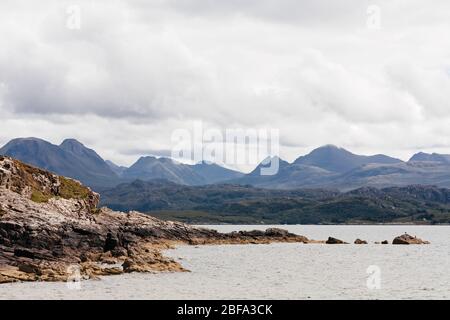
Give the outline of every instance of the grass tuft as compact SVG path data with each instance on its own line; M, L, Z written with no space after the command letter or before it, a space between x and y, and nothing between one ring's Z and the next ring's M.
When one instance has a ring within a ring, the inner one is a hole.
M36 190L34 191L33 191L31 196L31 200L38 203L43 203L48 202L48 200L53 196L45 194L40 191Z
M88 198L90 194L89 189L81 185L81 184L74 180L63 177L59 177L60 181L60 183L59 196L60 196L65 199L86 199Z

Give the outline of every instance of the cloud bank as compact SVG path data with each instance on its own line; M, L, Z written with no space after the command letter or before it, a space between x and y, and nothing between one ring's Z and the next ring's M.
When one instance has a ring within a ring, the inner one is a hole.
M171 133L177 128L189 128L192 121L201 120L208 126L219 128L275 128L280 130L281 156L289 160L320 145L332 143L366 154L383 152L405 159L418 149L450 153L450 43L446 40L450 30L450 3L444 0L380 1L247 0L214 1L187 0L69 1L44 0L40 2L3 0L0 4L0 144L18 136L36 136L58 143L65 137L74 137L95 149L104 157L128 165L136 160L139 151L150 150L156 154L166 154L171 148ZM375 5L380 9L379 28L368 28L368 5ZM73 16L73 6L79 9L79 28L71 28L68 22Z

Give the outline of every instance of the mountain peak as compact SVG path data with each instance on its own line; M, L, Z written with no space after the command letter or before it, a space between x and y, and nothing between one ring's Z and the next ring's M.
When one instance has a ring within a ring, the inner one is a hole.
M116 183L117 176L94 150L87 148L81 143L74 139L66 139L59 146L38 138L20 138L12 140L0 149L0 153L40 168L54 172L60 175L70 177L81 181L90 186L109 186Z
M142 156L132 166L124 171L122 176L126 179L135 179L137 178L145 180L165 179L180 184L193 185L208 184L223 181L242 176L242 173L222 167L214 163L207 161L202 161L196 164L192 165L179 162L171 158L166 157Z
M59 147L67 151L80 155L84 154L89 153L93 154L95 152L93 150L89 149L82 144L82 143L75 139L65 139L60 145ZM97 153L94 156L98 157Z
M260 176L261 174L261 170L266 170L263 168L268 168L272 166L272 162L274 161L278 161L278 171L283 168L289 166L289 163L278 156L268 156L260 162L248 175L251 176Z
M333 144L328 144L324 145L316 149L317 150L322 149L337 150L346 150L344 149L339 147Z
M77 140L75 139L65 139L60 145L59 147L64 150L70 152L75 155L83 157L85 160L90 159L90 161L94 162L103 167L103 169L109 168L109 167L99 155L93 150L87 147Z
M5 146L8 145L13 145L25 143L35 142L41 144L49 144L51 143L47 141L39 138L33 137L25 137L21 138L16 138L9 141Z
M142 156L136 161L139 162L148 162L152 161L157 160L157 158L153 156Z
M350 154L354 154L349 151L341 147L331 144L326 144L311 151L310 154L312 153L325 152L338 152Z
M58 146L52 144L42 139L31 137L26 138L17 138L11 140L0 149L0 154L12 157L22 161L42 168L47 169L46 165L47 161L40 158L46 157L50 153L58 152Z
M343 148L338 147L334 145L326 145L315 149L310 152L310 153L295 160L294 164L298 164L314 166L333 172L338 172L342 173L370 163L389 164L401 162L400 160L383 155L380 154L371 156L357 155Z
M434 153L430 154L428 153L420 152L415 154L410 158L409 162L415 162L413 161L424 162L435 162L446 163L450 163L450 155Z
M135 164L142 165L156 164L160 163L165 164L181 164L175 160L171 159L173 158L164 157L160 157L158 158L154 156L150 155L146 156L142 156L137 160Z
M73 138L68 138L64 140L63 141L60 145L60 147L66 145L66 146L69 145L83 146L84 148L84 145L80 142L77 140Z
M267 156L262 162L261 160L260 166L266 166L272 162L273 161L278 161L281 167L281 165L289 164L288 162L282 159L278 156Z

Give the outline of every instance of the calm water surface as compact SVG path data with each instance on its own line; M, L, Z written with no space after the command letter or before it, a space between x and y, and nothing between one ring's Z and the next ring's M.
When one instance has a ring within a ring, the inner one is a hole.
M177 260L192 272L186 273L132 274L104 277L100 280L83 281L78 289L69 288L66 283L20 283L0 285L0 299L414 299L450 299L450 226L277 226L312 239L326 239L329 235L352 243L357 237L369 241L369 245L276 244L264 245L183 246L165 253ZM405 232L430 241L432 245L412 246L374 245L375 241L390 240ZM264 229L270 226L207 226L223 232L238 230Z

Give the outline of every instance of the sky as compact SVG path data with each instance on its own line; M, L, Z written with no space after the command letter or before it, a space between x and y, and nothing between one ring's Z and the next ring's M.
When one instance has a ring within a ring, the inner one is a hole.
M179 129L189 130L199 122L206 128L224 130L236 128L279 131L279 155L290 162L320 145L333 144L360 154L383 153L406 160L417 151L450 153L450 2L446 0L383 0L375 1L353 0L124 0L120 1L2 0L0 4L0 145L16 137L40 137L58 145L65 138L75 138L94 149L103 157L122 165L129 165L142 155L169 156L174 147L173 133ZM242 170L250 170L252 166L240 166Z

